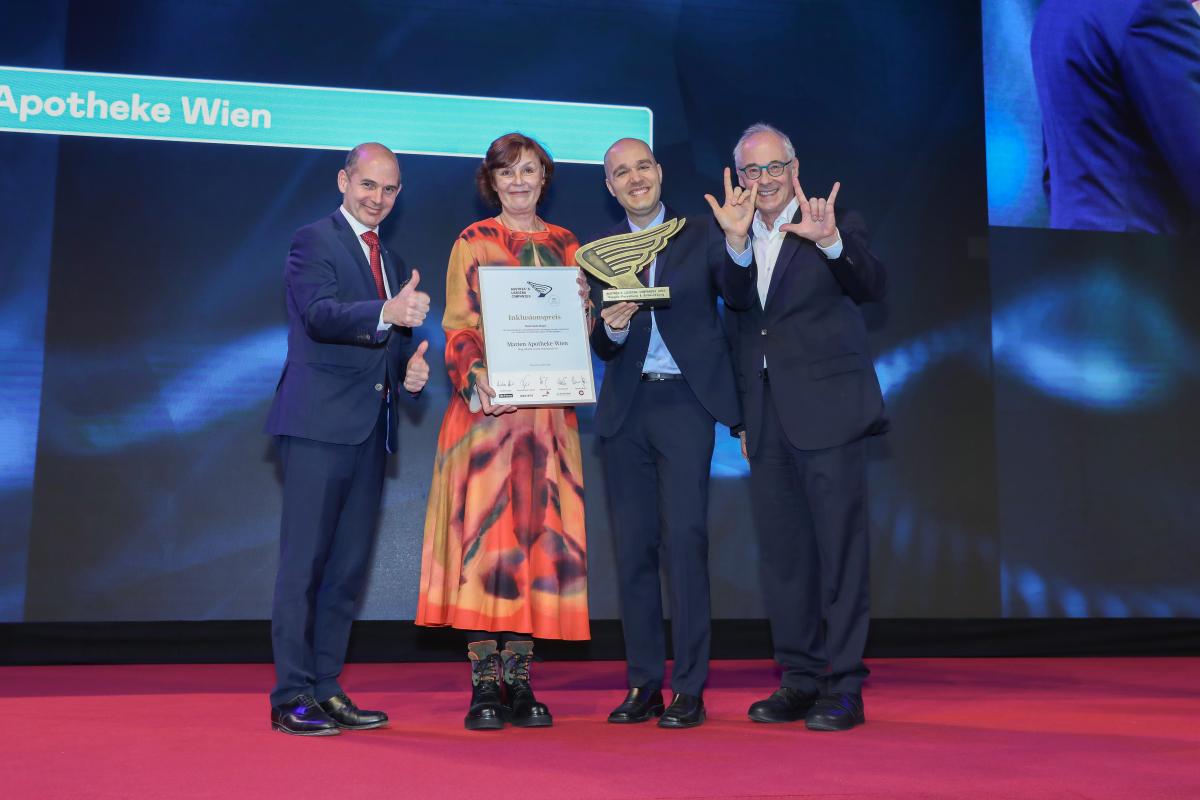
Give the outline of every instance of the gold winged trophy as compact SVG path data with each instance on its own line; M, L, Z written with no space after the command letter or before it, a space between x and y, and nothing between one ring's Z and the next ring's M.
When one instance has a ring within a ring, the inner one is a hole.
M575 256L577 265L613 288L604 289L602 295L604 307L627 300L649 308L663 307L670 304L670 287L649 287L643 284L637 273L651 264L656 255L664 249L671 238L683 228L686 222L686 218L674 218L656 226L640 231L606 237L579 248Z

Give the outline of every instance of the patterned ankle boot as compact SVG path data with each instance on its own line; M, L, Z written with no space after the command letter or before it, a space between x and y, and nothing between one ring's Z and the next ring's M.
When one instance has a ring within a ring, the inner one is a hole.
M507 700L506 709L509 721L516 727L538 727L551 726L553 722L551 714L545 705L537 701L530 684L530 666L533 660L532 653L534 642L529 640L508 641L506 648L500 655L503 666L503 682L507 691Z
M504 724L500 683L500 660L495 639L469 643L468 648L468 658L471 663L472 694L469 709L464 721L465 728L469 730L493 730L502 728Z

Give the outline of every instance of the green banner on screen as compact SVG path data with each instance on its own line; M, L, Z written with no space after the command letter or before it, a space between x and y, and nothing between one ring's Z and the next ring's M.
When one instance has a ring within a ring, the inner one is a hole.
M320 149L346 150L362 141L378 141L402 153L482 158L488 144L503 132L520 131L541 141L558 161L601 165L606 148L619 137L636 137L652 143L652 111L645 107L234 82L22 68L0 66L0 131Z

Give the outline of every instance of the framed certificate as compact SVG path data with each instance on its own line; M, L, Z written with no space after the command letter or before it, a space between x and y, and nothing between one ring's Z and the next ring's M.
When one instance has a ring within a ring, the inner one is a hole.
M519 406L594 404L596 398L586 320L576 281L577 267L538 267L482 266L478 269L483 335L489 381L497 393L495 403Z

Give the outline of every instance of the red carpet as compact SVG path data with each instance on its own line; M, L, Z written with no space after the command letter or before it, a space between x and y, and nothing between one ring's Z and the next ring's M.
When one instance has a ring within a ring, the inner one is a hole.
M715 662L706 697L710 721L698 729L675 731L605 724L604 717L623 695L623 663L538 663L534 683L557 718L551 729L469 733L462 728L468 670L465 664L351 664L343 682L359 704L391 712L391 728L318 739L289 737L269 730L266 695L273 676L268 665L213 665L0 668L5 690L0 701L0 798L461 798L465 800L557 798L1200 798L1200 659L1030 659L996 660L876 660L865 697L868 724L848 733L812 733L800 726L749 723L745 708L776 686L776 674L767 662Z

